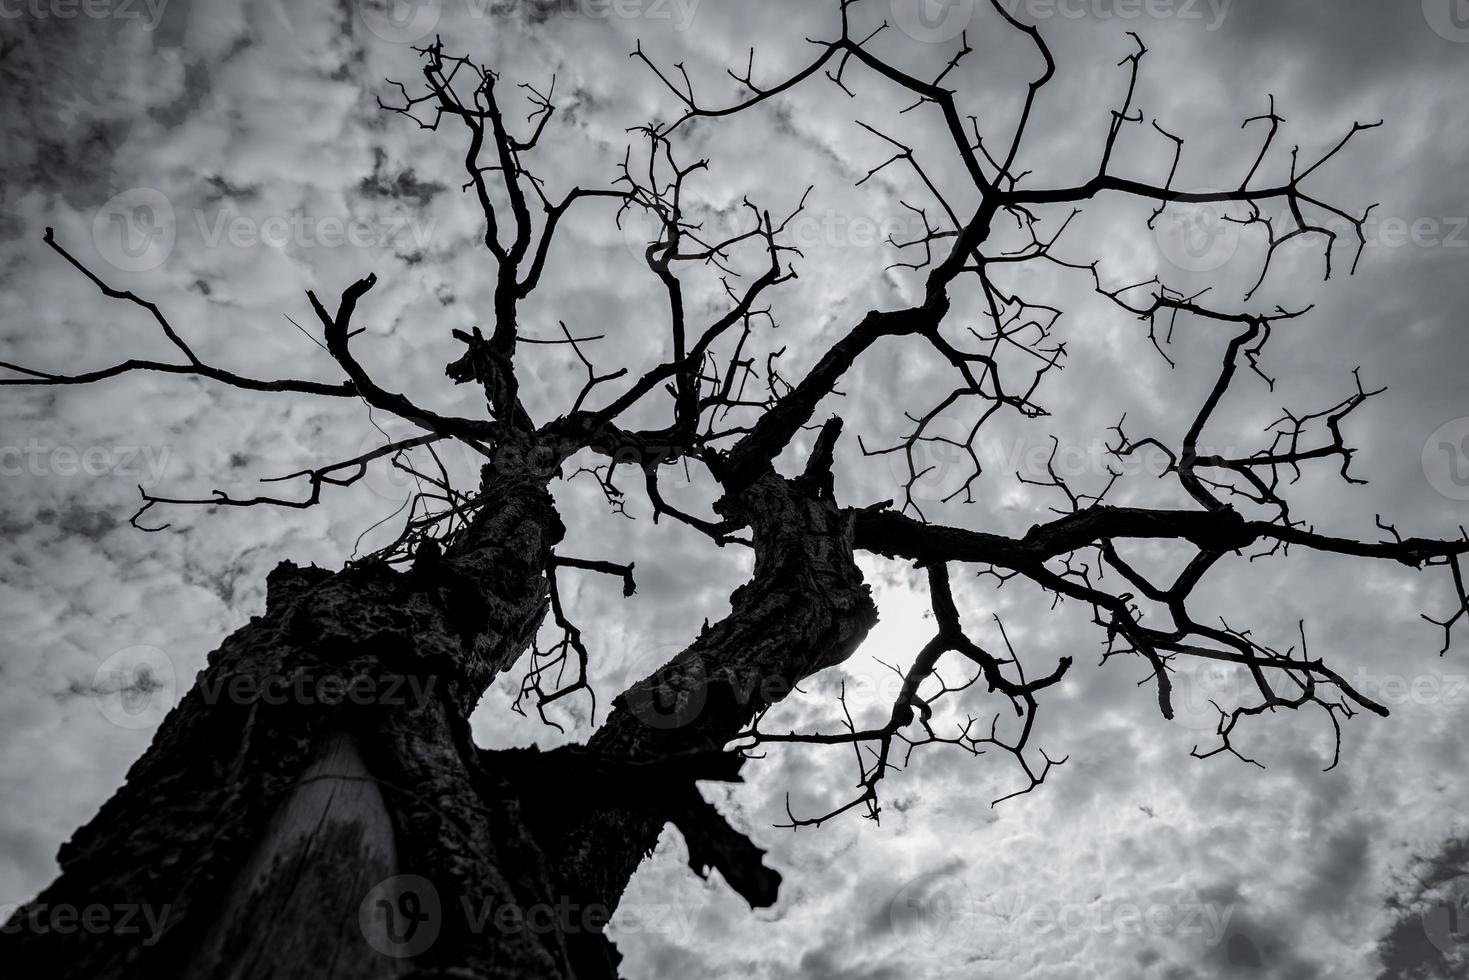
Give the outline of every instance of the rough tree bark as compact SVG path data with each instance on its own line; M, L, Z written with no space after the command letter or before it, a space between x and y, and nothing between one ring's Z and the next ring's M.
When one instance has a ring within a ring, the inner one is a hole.
M563 529L541 480L486 473L487 504L463 536L402 574L370 562L333 573L281 564L270 577L267 611L227 639L114 797L62 850L60 878L17 917L54 905L141 905L165 911L163 934L25 931L12 950L35 974L66 977L355 978L374 976L613 977L620 957L601 933L629 880L670 820L683 831L695 870L717 868L752 905L772 905L780 877L690 789L694 776L733 778L727 767L706 764L764 708L782 699L801 679L846 660L876 620L876 609L853 559L853 514L838 507L830 492L831 424L803 476L788 480L769 470L720 506L752 531L755 572L732 596L732 611L662 669L623 692L603 727L576 753L501 752L474 747L466 720L482 693L528 646L547 609L545 569ZM431 917L421 941L408 934L415 916ZM544 923L522 921L524 910L548 910ZM313 691L272 704L271 691ZM514 921L495 917L503 909L520 910Z
M758 711L784 698L804 678L845 661L877 620L876 608L853 560L853 515L842 511L816 478L823 464L819 451L806 477L787 481L770 470L725 505L725 511L751 526L756 561L752 579L733 594L730 614L703 632L694 643L653 674L633 685L616 700L612 714L587 743L592 750L634 758L655 758L681 751L721 749L747 727ZM614 908L633 872L656 843L662 824L635 811L611 809L584 814L563 837L561 869L568 888ZM747 896L765 906L776 896Z
M496 874L498 848L517 845L500 824L514 818L483 807L471 777L478 768L466 721L485 688L527 648L547 609L545 567L563 529L542 479L486 473L488 505L441 555L424 556L405 574L371 562L332 572L283 563L269 576L267 610L224 641L185 698L165 718L148 752L131 768L123 786L60 851L61 876L15 917L22 922L53 907L123 906L167 910L162 937L146 946L144 934L22 929L6 937L11 960L41 975L86 978L149 976L365 976L368 958L383 972L394 963L360 942L339 945L321 939L356 929L364 876L382 878L408 868L432 872L469 897L513 902L514 875ZM302 799L307 770L346 783L370 771L378 792L313 801ZM542 950L497 948L494 959L507 966L547 959Z

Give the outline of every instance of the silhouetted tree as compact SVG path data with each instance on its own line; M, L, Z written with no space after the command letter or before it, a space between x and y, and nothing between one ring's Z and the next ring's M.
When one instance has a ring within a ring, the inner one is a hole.
M1136 658L1149 669L1161 714L1173 718L1173 670L1191 658L1247 671L1252 695L1219 709L1218 742L1195 754L1234 753L1239 724L1268 710L1317 706L1336 725L1359 710L1388 713L1304 647L1276 650L1190 599L1216 565L1304 550L1442 568L1454 587L1444 640L1469 609L1460 563L1469 541L1403 538L1387 523L1373 542L1318 533L1287 499L1292 478L1307 466L1332 466L1352 482L1343 421L1375 392L1359 384L1331 409L1286 416L1253 452L1227 456L1200 451L1201 439L1240 370L1253 371L1274 329L1307 309L1223 309L1158 281L1109 286L1097 266L1064 260L1055 247L1081 203L1112 194L1155 204L1213 205L1269 235L1260 281L1279 247L1301 237L1323 241L1328 275L1338 245L1361 254L1364 218L1314 196L1310 180L1368 125L1358 124L1320 159L1292 159L1284 182L1260 178L1283 121L1273 107L1246 122L1264 136L1254 164L1220 191L1186 192L1173 185L1185 144L1133 105L1144 45L1123 59L1127 94L1112 116L1094 175L1076 186L1037 186L1016 163L1055 63L1042 36L993 0L994 14L1035 48L1037 69L1012 133L986 136L945 82L970 50L966 38L938 70L915 76L873 52L886 24L859 37L842 0L837 35L787 78L756 77L755 54L734 76L744 94L725 105L703 101L688 76L635 51L679 104L675 118L639 128L617 179L607 187L556 189L534 175L538 144L557 108L551 90L520 85L530 121L512 126L505 84L490 70L433 43L422 50L422 85L398 85L388 110L459 137L494 279L494 308L487 331L455 332L464 354L446 368L452 382L482 387L486 411L471 418L435 413L371 374L351 348L377 277L349 283L335 302L308 294L321 342L342 371L339 380L254 379L204 362L156 304L105 283L48 231L44 242L102 292L151 316L178 354L69 375L7 364L13 386L84 385L139 371L192 376L259 393L361 400L418 428L418 435L295 474L299 495L181 499L145 493L135 526L167 506L312 507L380 465L412 469L422 486L394 543L335 572L281 563L269 577L266 610L226 639L111 800L60 850L61 877L14 918L0 945L6 962L52 977L612 977L619 957L600 929L667 822L682 831L695 871L714 869L754 907L774 903L780 878L698 793L696 780L732 780L751 751L779 742L852 743L860 766L858 793L831 813L790 813L790 826L818 824L850 809L878 817L882 779L916 748L933 743L1012 756L1028 793L1059 763L1031 744L1038 705L1073 662L1026 668L1016 651L986 649L967 634L949 587L956 566L1048 592L1092 611L1107 660ZM925 275L920 302L866 312L790 384L756 341L774 325L764 299L797 274L790 222L746 200L740 228L712 235L696 219L684 191L708 163L680 161L679 134L693 126L730 126L799 86L829 83L856 97L859 81L906 91L915 112L936 114L949 141L919 149L867 125L892 151L883 168L911 168L929 199L906 203L926 231L895 246L902 266ZM980 469L974 446L984 424L1046 415L1036 393L1066 354L1054 331L1060 311L1023 297L1005 282L1019 265L1071 270L1144 325L1162 353L1175 320L1203 321L1229 337L1214 383L1197 398L1176 394L1190 424L1178 445L1114 428L1113 455L1161 451L1181 499L1173 508L1113 506L1052 470L1043 483L1063 506L1019 538L927 522L913 493L927 445L946 441L973 466L958 494L967 498ZM482 749L471 741L468 718L484 691L521 664L520 706L544 708L587 687L588 643L560 606L556 576L570 570L609 573L634 590L632 565L566 554L551 481L594 478L615 508L630 490L719 546L753 549L754 569L728 611L656 672L622 692L587 744L547 751ZM640 375L595 363L595 335L526 336L520 307L537 290L568 221L615 220L652 220L643 259L666 295L662 361ZM884 725L782 734L761 729L762 717L799 682L848 659L877 618L855 558L865 552L913 562L928 575L934 628L910 662ZM842 424L828 400L854 363L875 346L925 349L951 367L954 383L896 445L861 449L907 461L900 501L837 501L831 471ZM585 380L554 418L531 417L516 369L528 343L565 345L585 367ZM45 909L99 905L171 909L156 943L143 932L40 929ZM1169 177L1160 183L1116 173L1112 156L1129 126L1169 149ZM715 488L704 515L666 499L659 482L672 466L698 468ZM941 724L934 705L972 686L1006 705L993 720ZM708 319L685 304L681 270L718 269L728 301ZM1191 556L1175 579L1159 582L1127 555L1142 540L1172 542ZM327 679L366 696L318 700L217 695ZM477 486L455 486L437 453L454 442L483 458ZM957 403L980 406L966 440L934 433L931 423ZM943 188L924 166L936 153L955 155L968 186ZM971 290L986 312L977 328L953 323L951 300ZM516 912L477 923L441 911L436 903ZM974 675L952 687L939 674L946 662ZM789 450L803 457L793 477L774 465ZM568 910L580 918L535 920L532 910ZM543 625L560 639L544 650L536 641Z

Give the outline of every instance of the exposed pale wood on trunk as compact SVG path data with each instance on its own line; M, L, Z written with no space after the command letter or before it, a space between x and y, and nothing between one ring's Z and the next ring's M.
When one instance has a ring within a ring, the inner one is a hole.
M383 916L359 917L360 901L377 883L398 874L398 856L389 811L354 737L344 732L326 736L316 758L279 808L215 910L215 928L205 933L183 971L184 975L235 980L357 980L368 977L388 978L409 972L404 960L382 954L395 946Z
M406 792L424 794L422 803L409 803L391 789L382 790L401 840L445 837L438 805L447 803L444 786L458 784L456 809L463 811L476 796L463 759L473 760L466 719L494 677L512 665L532 639L547 609L545 567L564 530L541 478L490 477L484 487L485 505L465 532L434 559L403 573L369 561L334 572L282 563L269 577L267 609L225 640L182 701L171 711L117 793L60 851L60 877L16 916L36 906L143 906L168 912L161 940L145 945L139 933L22 930L1 936L13 975L93 979L192 975L184 968L202 936L219 928L214 910L285 800L291 797L321 737L348 729L356 735L372 768L407 780ZM291 691L298 680L313 686L323 678L366 678L376 692L395 691L395 703L273 703L232 694L231 680L244 679L252 691L269 681ZM438 850L413 848L412 860L461 864L460 879L483 858L458 852L451 841Z

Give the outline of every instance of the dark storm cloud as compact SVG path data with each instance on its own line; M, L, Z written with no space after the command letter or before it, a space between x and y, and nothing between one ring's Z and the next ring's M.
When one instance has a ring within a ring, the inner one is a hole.
M1400 892L1389 897L1387 907L1394 917L1391 926L1379 940L1377 952L1382 968L1377 980L1439 980L1462 975L1469 962L1469 840L1461 837L1447 840L1436 853L1414 863L1411 877Z
M385 151L380 148L374 151L374 172L360 183L359 190L367 196L406 200L421 208L426 206L434 197L447 189L445 185L437 182L420 180L411 168L400 170L390 175L386 172L387 158Z

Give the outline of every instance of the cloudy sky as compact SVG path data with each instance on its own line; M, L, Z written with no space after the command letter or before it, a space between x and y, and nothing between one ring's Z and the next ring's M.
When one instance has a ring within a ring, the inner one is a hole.
M1158 978L1462 976L1469 940L1444 909L1465 899L1469 666L1418 613L1441 613L1453 599L1444 576L1297 554L1221 568L1193 609L1281 646L1299 639L1393 711L1345 725L1342 764L1330 772L1330 726L1320 713L1258 720L1240 741L1267 768L1189 756L1213 728L1209 699L1234 693L1230 676L1187 675L1177 721L1163 721L1138 663L1098 663L1102 640L1084 612L1013 584L956 574L961 610L977 638L998 643L997 615L1024 661L1046 671L1064 654L1079 662L1042 705L1036 744L1067 761L1038 792L991 807L1019 784L1010 761L930 750L888 781L881 825L850 815L817 830L778 830L788 798L798 816L832 808L853 793L849 751L774 751L741 787L711 790L786 876L780 903L754 914L720 882L692 877L675 832L637 875L613 924L629 976ZM483 322L492 279L476 208L460 191L463 141L376 108L419 73L410 45L433 31L514 82L555 83L556 115L534 167L552 189L610 184L635 126L672 116L678 104L629 54L638 41L665 66L682 62L700 94L725 99L752 45L757 81L794 69L837 27L835 4L813 0L575 0L552 11L488 0L426 0L407 18L348 3L5 0L0 3L0 360L65 371L170 352L140 311L106 301L41 242L44 228L110 282L156 301L206 360L252 374L336 379L329 357L287 319L308 325L307 288L329 295L375 271L358 349L381 378L443 410L478 412L475 394L443 385L453 329ZM1286 121L1262 175L1322 154L1356 121L1386 121L1312 178L1319 195L1356 212L1377 202L1356 276L1345 244L1325 284L1319 242L1282 251L1253 307L1317 305L1270 340L1262 365L1277 384L1244 377L1204 441L1222 451L1254 451L1281 409L1319 411L1363 384L1388 387L1347 424L1361 487L1308 471L1295 491L1295 513L1325 530L1375 539L1374 514L1412 535L1451 536L1469 515L1469 409L1460 318L1469 301L1469 3L1448 0L1012 0L1015 16L1040 25L1060 63L1021 159L1032 186L1079 182L1094 173L1135 30L1149 47L1137 100L1147 119L1186 139L1177 186L1236 187L1255 158L1270 94ZM53 876L55 848L109 795L213 646L262 607L264 573L281 558L332 566L373 546L410 487L384 471L306 511L169 509L157 535L129 528L139 486L180 495L258 488L254 480L357 454L401 430L347 402L250 395L184 379L133 376L88 389L0 392L3 654L0 671L0 904L24 901ZM711 221L732 220L743 197L782 214L813 188L793 233L804 252L757 342L793 378L867 310L910 302L919 281L880 242L915 232L905 201L934 209L911 172L895 166L855 187L891 150L856 121L902 137L955 202L974 202L936 123L875 77L852 70L853 99L820 78L756 113L682 133L683 159L710 158L693 194ZM1098 300L1082 276L1039 268L1010 281L1065 314L1055 329L1069 356L1036 393L1048 419L996 418L976 447L987 465L970 504L940 502L967 474L943 453L915 491L930 520L1020 534L1061 502L1014 475L1038 476L1054 436L1065 475L1083 490L1102 485L1106 430L1126 412L1129 434L1177 439L1218 365L1225 338L1197 324L1181 324L1164 361L1139 325ZM638 595L592 576L566 580L567 605L591 639L601 707L564 706L565 736L510 713L505 691L491 692L474 719L482 745L545 744L588 735L613 693L684 645L748 572L748 559L648 519L644 500L614 516L589 480L558 485L570 554L638 562ZM658 286L638 264L639 230L593 204L570 227L524 320L533 336L569 328L604 334L598 367L649 364L661 353ZM1151 278L1237 305L1260 271L1261 239L1197 210L1173 209L1148 230L1148 207L1113 199L1090 205L1056 248L1116 284ZM1025 41L971 1L863 0L853 17L884 30L875 48L910 71L935 75L965 35L975 51L948 79L994 144L1004 141L1038 60ZM902 474L856 447L889 443L954 380L921 352L893 342L866 355L829 405L848 421L837 492L850 505L894 497ZM906 663L929 634L911 569L864 558L883 619L854 660L781 706L770 727L835 728L843 680L853 709L875 719L895 688L884 663ZM565 350L534 347L517 365L538 419L565 409L581 378ZM1172 147L1151 126L1127 128L1113 171L1161 181ZM164 690L143 706L106 693L110 666L166 664ZM1117 502L1178 502L1144 461L1112 490ZM717 310L718 281L691 275L691 309ZM935 423L944 435L967 431L976 407L960 405ZM707 509L710 489L696 480L672 492ZM962 330L979 308L959 286L954 309ZM996 708L977 693L962 709L982 717Z

